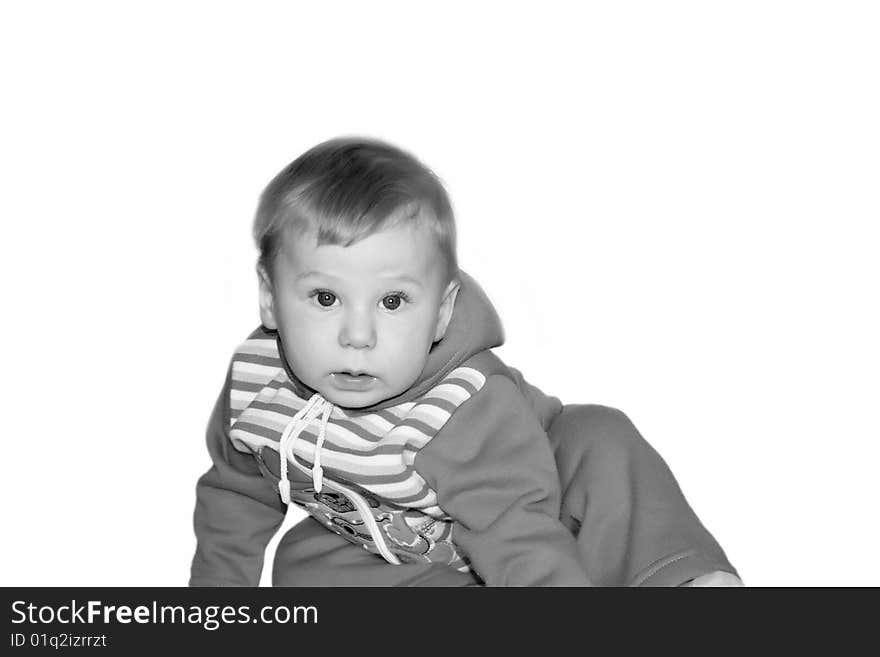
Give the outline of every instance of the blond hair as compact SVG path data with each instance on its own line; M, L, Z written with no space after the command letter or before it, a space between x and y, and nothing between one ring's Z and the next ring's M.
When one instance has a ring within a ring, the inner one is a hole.
M318 245L327 244L348 246L374 233L408 223L427 225L433 230L446 263L448 281L457 275L456 234L453 211L447 194L438 177L413 156L392 145L373 139L346 137L326 141L308 150L278 173L262 192L253 226L253 235L259 251L259 265L271 276L273 262L281 246L283 234L291 230L298 234L316 234Z

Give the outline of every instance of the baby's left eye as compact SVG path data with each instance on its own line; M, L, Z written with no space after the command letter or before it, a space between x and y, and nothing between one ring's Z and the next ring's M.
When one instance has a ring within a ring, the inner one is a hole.
M405 296L401 294L392 294L385 296L382 300L383 307L388 310L397 310L401 306L402 302L406 300Z

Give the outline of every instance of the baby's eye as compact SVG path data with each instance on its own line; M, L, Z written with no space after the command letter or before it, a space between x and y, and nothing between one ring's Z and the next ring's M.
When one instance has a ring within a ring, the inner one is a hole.
M404 293L393 293L385 296L382 300L383 307L387 310L393 311L399 309L403 302L409 300Z
M333 306L337 298L335 294L325 290L315 290L310 295L310 297L314 297L322 307L329 307Z

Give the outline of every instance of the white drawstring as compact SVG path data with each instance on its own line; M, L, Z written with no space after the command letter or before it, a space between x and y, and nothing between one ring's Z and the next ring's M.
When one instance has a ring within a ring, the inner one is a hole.
M315 393L301 410L296 413L284 429L279 444L280 475L279 486L279 492L285 504L291 504L290 489L290 482L287 475L288 471L288 458L294 458L292 447L293 443L317 416L324 411L315 449L314 462L312 470L313 481L316 492L321 492L323 479L323 469L320 464L320 457L325 437L326 427L332 412L333 404L322 397L319 393Z
M322 419L316 443L311 473L315 492L320 493L323 487L323 469L321 465L321 459L326 430L334 405L316 393L309 400L303 408L292 418L283 431L279 445L280 470L279 491L284 504L290 504L290 482L288 478L288 458L294 459L294 465L304 471L305 467L296 462L293 450L294 443L304 429L321 413ZM399 565L400 561L388 547L373 515L368 502L356 491L343 486L337 482L333 482L329 487L343 492L354 505L370 533L379 552L390 564Z
M323 485L323 469L321 466L321 458L327 424L328 424L332 410L332 404L325 401L323 409L323 415L319 434L317 438L312 469L313 484L316 493L320 493Z

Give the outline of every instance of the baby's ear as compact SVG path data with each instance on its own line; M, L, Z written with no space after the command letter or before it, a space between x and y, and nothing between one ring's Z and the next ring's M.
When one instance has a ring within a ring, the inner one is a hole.
M277 330L277 325L274 312L274 299L272 283L267 271L262 264L258 264L257 269L259 284L259 299L261 322L268 329L273 330Z
M435 330L434 343L440 340L444 337L452 317L455 302L460 286L460 282L454 278L448 285L444 293L443 299L439 308L437 325Z

